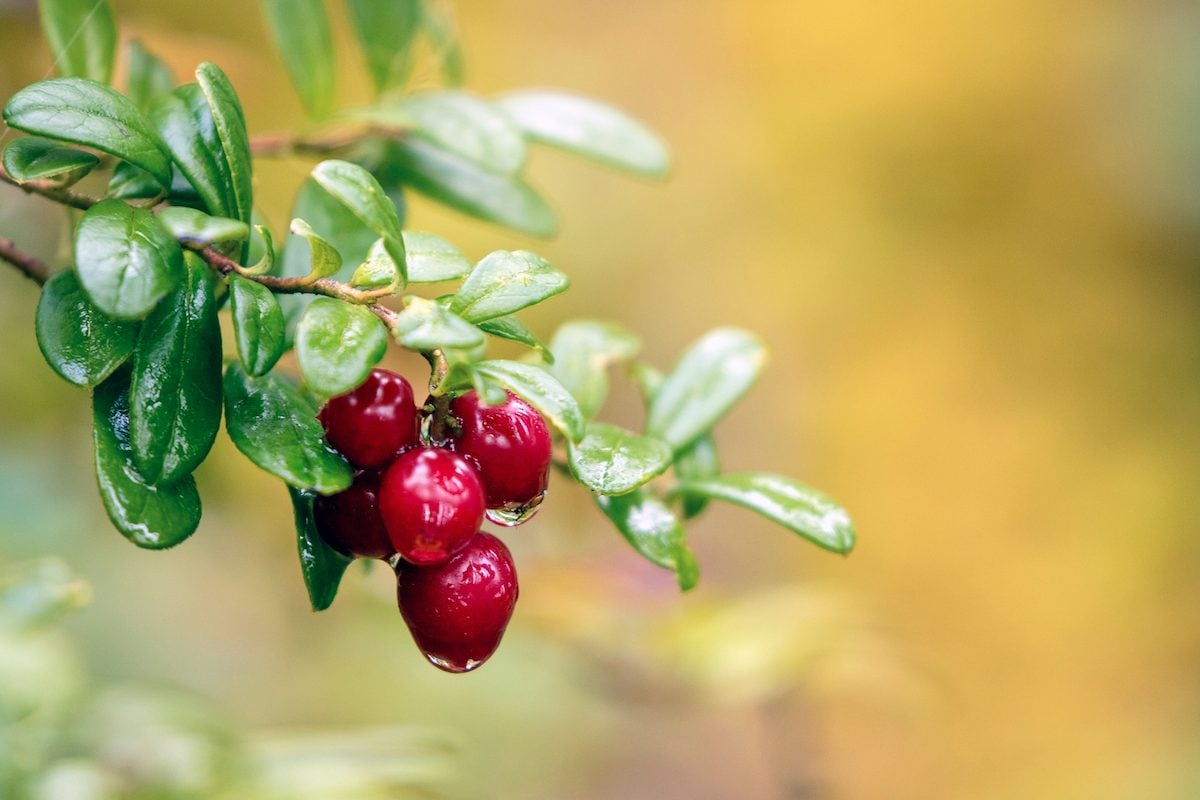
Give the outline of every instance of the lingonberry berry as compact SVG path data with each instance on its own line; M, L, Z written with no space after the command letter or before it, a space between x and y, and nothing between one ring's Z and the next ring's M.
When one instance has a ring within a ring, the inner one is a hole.
M459 455L441 448L423 447L404 452L384 473L380 494L380 508L385 526L395 551L411 563L425 565L442 563L464 546L479 530L484 514L484 491L474 467Z
M444 564L432 567L420 567L402 562L397 566L399 608L419 648L431 663L448 672L467 672L479 666L495 652L511 616L518 597L517 576L510 552L500 540L482 531L462 550Z
M412 388L405 378L388 370L374 369L363 384L352 391L329 400L318 414L329 443L355 466L361 468L377 468L385 466L404 448L415 445L418 440L418 424Z
M331 547L348 556L354 557L388 559L394 554L395 550L388 536L378 505L381 474L374 470L364 470L357 473L351 486L342 492L328 496L318 496L314 503L314 516L320 535Z
M478 468L486 494L487 508L512 512L508 517L489 514L489 518L502 524L516 524L540 503L546 489L552 454L551 438L546 425L539 413L523 400L510 393L502 404L486 407L475 391L468 391L451 402L450 411L457 421L459 429L449 443L450 447L467 458Z

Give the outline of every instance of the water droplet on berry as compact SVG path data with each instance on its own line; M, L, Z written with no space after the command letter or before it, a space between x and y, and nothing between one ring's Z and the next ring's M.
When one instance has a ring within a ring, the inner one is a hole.
M515 527L527 521L536 513L546 496L546 492L544 491L528 502L523 504L510 503L498 508L490 508L486 510L485 515L487 519L495 524L507 527Z

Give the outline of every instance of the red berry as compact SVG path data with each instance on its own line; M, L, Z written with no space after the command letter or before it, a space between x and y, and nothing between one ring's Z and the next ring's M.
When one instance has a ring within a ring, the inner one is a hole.
M349 488L337 494L317 497L314 503L314 515L319 533L329 545L343 554L353 557L388 559L395 553L378 508L378 503L381 475L377 470L359 471Z
M330 444L353 464L361 468L377 468L385 466L404 448L415 445L418 440L418 424L412 388L405 378L388 370L375 369L362 385L352 391L329 400L318 415Z
M470 544L444 564L433 567L420 567L401 562L398 567L398 605L417 645L432 664L448 672L467 672L479 666L495 652L511 616L518 597L517 576L510 552L500 540L489 534L481 532L471 540Z
M451 402L450 410L461 426L457 436L449 445L477 466L485 489L488 509L523 509L539 503L546 490L552 455L552 444L548 429L540 414L523 400L510 393L502 404L485 407L476 391L468 391Z
M475 469L462 457L441 448L423 447L404 452L385 472L381 486L380 509L388 534L396 552L411 563L426 565L442 563L471 540L482 524L484 510L484 491Z

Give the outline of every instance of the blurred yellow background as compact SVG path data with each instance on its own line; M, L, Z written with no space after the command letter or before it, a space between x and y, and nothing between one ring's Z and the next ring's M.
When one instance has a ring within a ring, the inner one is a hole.
M564 220L558 239L540 243L412 198L407 226L442 233L476 258L495 248L533 248L573 277L572 291L528 315L544 335L569 316L612 318L644 334L647 358L662 368L706 328L729 323L757 330L773 347L764 380L716 432L725 467L785 472L828 491L855 516L860 546L847 560L826 554L733 507L714 508L690 532L704 575L697 591L678 597L670 575L646 565L606 524L583 491L558 483L535 522L509 535L522 576L522 600L499 655L472 676L441 675L422 661L396 612L387 570L351 570L331 611L310 614L296 562L287 493L237 454L224 437L198 475L207 513L196 537L168 553L139 552L109 527L93 487L87 395L65 385L41 362L32 331L37 288L11 271L0 272L0 558L58 554L94 584L94 603L66 625L95 681L178 686L206 697L237 727L348 729L368 722L433 728L456 742L456 767L438 790L452 797L541 798L905 798L1102 800L1200 797L1200 404L1200 8L1165 2L646 0L459 2L470 88L486 94L533 84L573 89L622 106L665 135L676 161L668 183L635 181L551 152L537 151L531 174ZM219 62L241 92L252 134L288 129L302 116L253 3L114 0L124 37L138 36L184 79L201 59ZM31 2L0 2L0 96L44 76L50 64ZM60 245L63 219L48 203L0 192L0 233L47 255ZM265 163L256 176L257 199L278 235L308 162ZM343 101L366 100L366 79L344 20L337 20ZM634 392L622 384L607 416L634 425L640 414ZM419 381L419 359L395 359Z

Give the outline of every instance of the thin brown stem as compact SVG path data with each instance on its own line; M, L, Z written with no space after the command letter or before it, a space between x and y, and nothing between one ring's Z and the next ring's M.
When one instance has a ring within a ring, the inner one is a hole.
M0 258L14 266L26 276L38 284L43 285L51 275L51 270L49 266L39 259L19 249L12 240L0 238Z
M18 181L10 175L0 165L0 181L16 187L29 194L36 194L63 205L85 210L96 204L98 200L72 191L66 188L58 187L47 181L31 181L23 183Z
M364 136L363 129L355 129L351 131L337 131L318 137L294 136L288 133L273 133L257 134L250 138L250 148L252 156L266 158L279 158L297 154L318 155L333 155L344 151L360 142Z

